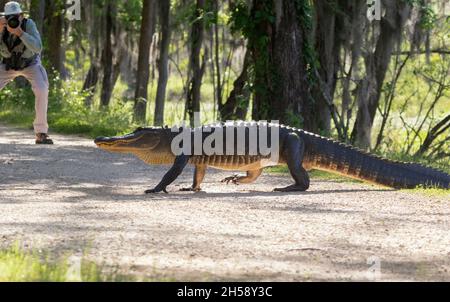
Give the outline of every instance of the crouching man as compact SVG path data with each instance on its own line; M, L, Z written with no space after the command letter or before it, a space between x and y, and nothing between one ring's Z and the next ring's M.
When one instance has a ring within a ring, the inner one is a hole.
M48 130L47 115L49 84L47 74L41 63L40 56L42 49L41 37L33 20L26 19L19 3L12 1L5 4L4 13L0 13L0 55L2 58L0 62L0 90L4 88L7 84L19 76L25 77L31 84L35 97L35 115L34 128L36 136L36 144L54 144L48 135Z

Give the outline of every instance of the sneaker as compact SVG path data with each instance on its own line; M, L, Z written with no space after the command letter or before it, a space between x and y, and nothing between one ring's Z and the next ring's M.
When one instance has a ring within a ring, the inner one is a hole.
M52 139L50 139L48 135L44 133L37 133L36 136L36 144L52 145L54 144Z

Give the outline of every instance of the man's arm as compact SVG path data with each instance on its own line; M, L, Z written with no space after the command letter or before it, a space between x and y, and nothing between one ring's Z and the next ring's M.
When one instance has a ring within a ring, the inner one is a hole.
M20 38L26 47L32 52L36 54L40 54L42 50L42 44L40 35L37 29L37 27L33 20L29 19L27 21L26 32L23 32Z

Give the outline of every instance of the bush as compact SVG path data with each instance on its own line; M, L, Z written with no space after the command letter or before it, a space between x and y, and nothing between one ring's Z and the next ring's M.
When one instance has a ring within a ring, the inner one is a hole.
M94 105L86 107L85 100L90 96L88 92L80 92L80 88L76 81L63 81L57 77L53 77L50 84L48 117L50 129L55 131L68 134L83 134L90 137L103 136L110 136L124 133L134 128L133 121L133 109L131 103L115 99L108 108L98 108ZM0 91L0 119L7 122L22 126L31 127L34 117L34 96L30 87L19 87L18 83L14 83Z

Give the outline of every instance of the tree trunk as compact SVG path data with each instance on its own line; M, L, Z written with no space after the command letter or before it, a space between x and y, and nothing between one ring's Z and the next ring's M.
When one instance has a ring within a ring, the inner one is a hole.
M337 73L337 65L339 58L339 54L340 46L335 34L336 30L336 9L329 0L315 0L316 23L315 34L315 48L319 65L318 68L318 80L320 82L313 86L314 110L317 116L313 131L319 133L329 136L331 129L331 113L328 102L332 102L336 85ZM330 100L326 100L326 96L330 96Z
M99 76L101 72L101 62L102 46L100 40L101 33L102 31L98 29L103 27L104 21L100 18L95 18L96 5L91 2L86 2L83 12L83 19L86 20L88 28L87 32L89 41L89 55L90 67L84 81L82 91L89 91L90 95L87 96L85 100L85 105L90 108L92 104L93 94L94 94L99 81Z
M221 67L220 58L220 47L219 24L219 4L218 0L214 0L213 3L214 16L215 22L214 27L214 31L212 35L212 43L214 46L214 56L214 60L213 67L215 64L216 87L215 91L216 93L216 98L219 110L221 110L222 104L222 92L223 94L222 81Z
M40 34L42 35L43 34L42 30L45 12L45 0L33 0L31 1L30 10L30 17L35 21ZM29 82L22 76L18 76L14 81L17 86L21 88L23 88L31 86ZM11 0L7 0L5 1L0 1L0 11L2 11L3 12L5 4ZM21 8L24 9L24 7Z
M146 112L148 96L148 87L150 72L150 49L155 29L155 8L156 2L153 0L144 0L143 4L139 48L139 53L136 88L135 97L135 120L139 122L144 122L146 118Z
M248 37L248 46L252 56L252 61L254 72L254 82L253 105L252 118L256 120L270 119L270 99L274 94L273 79L275 75L273 60L273 56L275 28L275 24L267 19L257 18L255 16L274 11L273 2L265 0L254 0L250 14L250 18L256 22L255 27L255 31L252 35ZM274 113L274 115L279 112Z
M376 112L379 102L385 77L391 60L392 53L396 45L401 42L401 34L404 26L410 14L411 6L404 1L382 1L386 9L386 14L382 19L380 23L380 34L376 44L375 52L367 54L365 60L366 72L366 76L359 85L357 99L358 111L351 138L353 143L364 149L370 148L371 142L371 132Z
M88 108L92 105L92 98L99 79L98 76L99 71L97 67L94 63L91 63L91 65L84 82L82 90L90 92L90 94L85 100L85 104Z
M309 67L314 63L308 62L307 53L308 34L309 30L303 22L309 22L300 20L308 18L307 13L300 11L294 1L284 0L277 16L278 21L276 42L277 46L275 54L275 65L280 76L280 81L275 94L272 99L274 108L279 103L278 112L281 114L271 117L276 119L280 115L283 122L295 124L299 115L302 119L302 127L307 130L314 131L315 119L313 100L310 92L309 73ZM302 5L307 7L309 4L306 0ZM281 99L281 103L276 101L277 97ZM294 119L289 115L294 114Z
M310 131L314 126L313 102L309 91L308 68L306 53L307 34L308 30L301 21L308 17L300 10L294 1L286 0L278 1L254 0L251 15L252 20L262 20L256 24L257 34L249 36L249 47L252 53L255 75L255 85L253 118L257 120L273 119L285 123L301 126ZM276 13L276 21L269 18L261 19L261 15L266 15L267 11ZM300 117L304 118L302 123ZM265 43L261 43L264 38Z
M124 93L122 97L129 99L134 99L135 95L136 87L137 62L137 58L134 56L132 47L131 49L126 48L128 49L124 54L121 64L121 68L120 72L122 76L122 80L127 84L127 89Z
M45 11L46 1L44 0L31 0L30 9L30 16L35 22L37 26L37 28L41 35L43 35L43 28L45 15Z
M164 110L167 84L168 80L168 61L170 42L171 31L170 28L170 1L163 1L159 4L160 6L160 13L161 35L160 53L159 57L158 66L158 71L159 75L158 82L157 92L155 104L155 120L154 124L157 126L163 126L164 122Z
M186 104L186 110L192 125L194 120L194 113L200 112L201 85L205 67L205 62L201 63L201 59L200 55L204 36L204 21L202 13L205 7L205 0L197 0L196 5L196 11L193 17L195 21L192 25L191 36L191 42L190 61L189 65L190 73L188 88L188 92Z
M352 119L352 109L353 99L352 82L361 78L360 62L364 39L368 21L366 14L367 8L367 3L359 0L338 0L338 10L340 14L336 16L336 48L339 44L342 49L337 49L335 53L339 53L337 67L340 73L342 90L342 98L340 112L340 121L336 123L336 128L340 134L340 140L350 143L350 123Z
M47 49L47 56L50 63L51 68L59 74L63 78L65 78L67 74L64 65L64 51L62 43L63 39L64 18L63 13L63 6L59 3L54 2L56 1L48 1L46 9L46 15L49 16L48 21L48 25L46 33L47 40L47 44L52 46Z
M113 57L112 42L113 20L113 5L112 1L108 1L106 9L105 21L105 34L104 47L102 55L102 59L103 75L101 95L100 99L101 105L105 107L109 105L112 94L113 88Z
M251 58L250 51L247 51L245 56L243 68L241 73L234 83L233 88L230 94L226 103L221 107L220 114L222 121L233 120L245 120L247 115L250 101L250 89L246 88L249 79L248 72L249 67Z
M0 11L3 12L4 12L4 8L6 3L10 1L11 0L0 0Z

